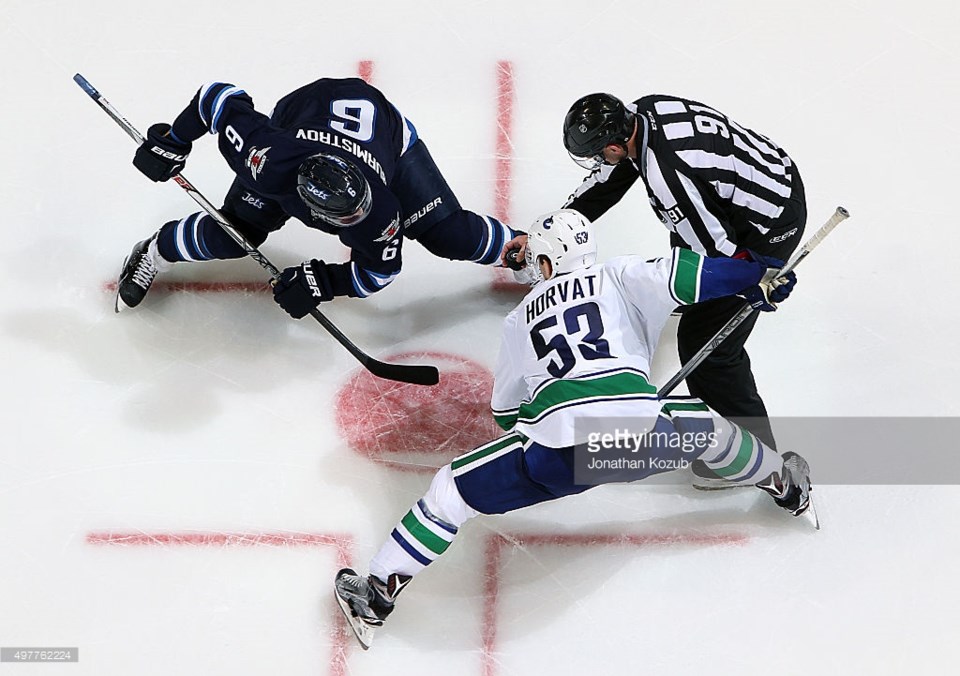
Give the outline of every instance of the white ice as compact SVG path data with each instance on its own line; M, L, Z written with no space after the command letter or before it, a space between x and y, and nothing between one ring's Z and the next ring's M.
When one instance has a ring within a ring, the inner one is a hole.
M773 415L957 416L956 252L960 240L953 206L960 144L953 120L960 108L955 2L626 2L622 1L253 3L4 0L0 5L3 263L0 267L0 348L4 394L0 459L0 646L77 646L80 663L55 667L0 664L1 674L421 674L726 673L755 674L950 673L955 645L960 491L954 486L819 486L823 530L816 534L752 493L705 495L684 487L614 486L505 517L480 519L466 526L450 553L416 579L370 652L362 653L340 636L330 591L337 551L325 546L95 546L86 539L96 532L340 534L352 538L351 560L361 568L424 488L429 475L396 472L354 454L336 431L333 400L356 364L318 325L288 320L265 294L157 293L136 311L117 316L104 289L132 245L164 222L196 210L176 185L153 186L130 166L133 145L70 79L80 71L139 128L174 117L201 83L215 79L237 82L267 111L282 94L319 76L353 76L361 59L375 62L374 81L417 126L465 207L494 210L497 61L512 61L516 88L512 126L512 222L520 227L560 204L583 177L560 144L560 122L569 104L581 94L605 89L630 99L658 91L699 99L776 139L799 163L807 187L810 233L841 203L854 214L803 264L795 297L778 314L763 318L749 345L762 393ZM493 365L500 319L511 307L509 297L489 294L489 271L433 259L411 244L402 276L376 299L337 302L325 309L351 338L378 357L409 350L441 350ZM665 252L666 236L639 187L600 223L602 258L626 252L654 256ZM519 534L745 536L738 544L502 545L498 566L487 559L492 538ZM343 256L334 239L292 223L263 246L277 264ZM185 173L217 204L230 181L210 138L198 142ZM264 275L251 260L176 268L170 279L260 281ZM668 337L657 374L662 381L676 369ZM497 598L486 621L495 569Z

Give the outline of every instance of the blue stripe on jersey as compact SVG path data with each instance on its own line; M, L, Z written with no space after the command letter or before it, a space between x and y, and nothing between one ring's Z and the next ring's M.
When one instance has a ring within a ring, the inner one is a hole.
M211 222L214 220L206 214L197 219L194 226L194 238L198 252L203 258L210 260L217 257L209 250L203 235L207 227L220 227Z
M415 127L411 121L406 118L403 118L404 126L404 132L403 136L404 140L404 146L401 155L416 143L418 139L418 134Z
M486 236L479 245L469 260L485 265L496 263L500 258L500 254L506 242L513 237L513 230L506 226L494 217L485 216L484 220L487 226Z
M419 499L417 505L425 516L433 523L442 529L454 535L458 534L458 529L454 526L442 520L431 512L426 505L423 499Z
M476 249L471 256L469 260L472 262L479 262L489 253L489 243L493 236L493 225L489 217L483 217L483 221L486 228L486 233L482 238Z
M353 287L358 297L364 298L370 295L373 291L368 291L361 282L358 276L358 268L355 263L351 263L350 268Z
M194 262L204 260L194 244L195 238L195 225L201 213L195 213L179 221L175 227L175 245L178 253L182 260L190 261Z
M202 121L208 128L211 134L219 133L218 124L225 104L230 97L245 94L245 91L227 83L216 82L202 86L198 101L198 112Z
M395 272L388 275L383 275L361 268L360 271L366 274L373 282L377 287L381 289L389 284L398 276L399 272Z
M225 102L230 97L245 93L244 90L234 87L232 87L220 93L214 106L213 117L213 121L211 125L211 133L218 133L217 125L222 114Z
M748 474L738 479L737 481L745 481L753 478L759 469L764 458L764 452L769 450L758 439L754 439L757 446L757 455L754 463Z
M351 271L354 288L360 297L366 297L380 290L391 283L398 276L399 271L387 275L381 274L362 268L358 267L355 263L351 263Z
M426 566L433 562L424 556L405 540L395 528L391 533L391 537L403 548L406 553L419 563Z
M400 113L399 109L393 106L394 110L401 119L403 127L401 150L400 155L402 156L418 140L418 134L414 124L408 119Z

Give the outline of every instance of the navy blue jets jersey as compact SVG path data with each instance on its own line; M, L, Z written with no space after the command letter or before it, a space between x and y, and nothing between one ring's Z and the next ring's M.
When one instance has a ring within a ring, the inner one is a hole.
M227 83L205 84L172 125L172 132L178 140L193 142L207 133L218 135L219 150L244 187L279 206L287 217L294 217L307 225L336 235L351 251L350 263L326 264L334 295L365 297L387 285L400 272L402 235L400 203L389 189L400 155L416 141L416 130L377 89L358 78L344 79L321 79L291 92L279 101L270 117L258 112L246 91ZM315 218L296 192L298 168L307 157L321 152L342 157L358 166L370 184L373 200L372 211L360 224L342 229Z

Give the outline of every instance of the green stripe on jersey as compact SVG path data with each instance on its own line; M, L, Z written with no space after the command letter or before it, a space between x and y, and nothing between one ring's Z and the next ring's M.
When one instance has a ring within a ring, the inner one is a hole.
M663 411L669 414L678 411L686 411L705 412L709 411L709 407L704 403L697 403L689 402L681 403L676 402L672 403L665 403L662 408Z
M451 463L451 469L456 470L477 461L501 450L513 444L517 444L521 443L520 437L515 434L511 434L467 453L454 459Z
M739 427L741 434L741 443L736 456L726 467L717 468L710 465L710 469L720 476L724 478L740 474L754 456L755 446L753 435L744 429Z
M576 403L598 397L614 397L619 395L642 394L656 394L656 387L648 383L645 377L637 373L629 372L622 372L590 379L557 380L544 387L531 401L520 406L519 419L526 422L534 420L552 408L563 405Z
M413 512L409 511L400 522L418 542L437 555L443 554L449 546L450 542L440 537L418 520Z
M492 414L497 425L506 431L510 431L516 424L518 417L518 412L515 411L507 414Z
M676 261L673 283L673 289L675 297L684 303L689 304L697 302L699 295L699 280L702 263L702 257L693 251L685 249L679 249Z

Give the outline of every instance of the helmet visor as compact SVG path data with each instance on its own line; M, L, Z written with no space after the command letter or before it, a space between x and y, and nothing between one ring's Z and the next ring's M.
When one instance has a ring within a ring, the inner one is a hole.
M298 185L297 191L303 201L307 203L313 215L317 218L337 227L349 227L360 223L368 216L372 209L372 195L368 186L364 192L360 203L356 208L346 212L337 212L323 207L316 198L311 196L310 190L305 185Z

